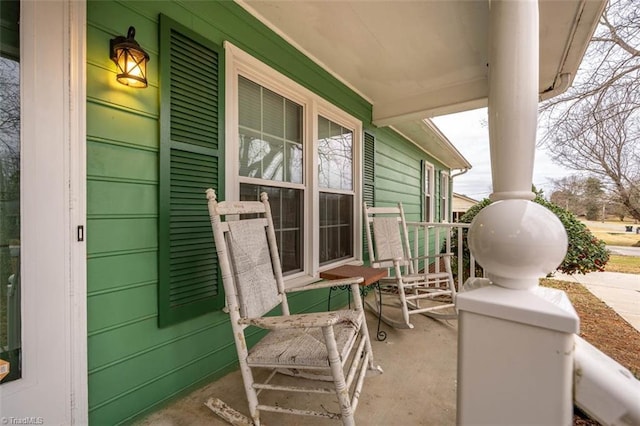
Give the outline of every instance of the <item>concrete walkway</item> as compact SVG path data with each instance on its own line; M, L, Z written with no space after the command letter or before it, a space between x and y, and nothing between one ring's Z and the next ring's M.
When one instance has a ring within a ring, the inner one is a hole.
M615 254L627 256L633 256L640 257L640 247L617 246L613 246L609 245L608 244L607 249L611 251L612 254Z
M583 285L597 297L614 310L635 328L640 331L640 275L609 272L594 272L585 275L581 274L568 275L562 274L557 274L553 277L559 280L575 282Z

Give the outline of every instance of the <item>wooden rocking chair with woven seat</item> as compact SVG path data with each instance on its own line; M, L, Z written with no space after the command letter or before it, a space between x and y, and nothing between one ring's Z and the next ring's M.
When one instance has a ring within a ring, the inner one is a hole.
M420 314L439 319L453 319L457 318L454 302L456 292L450 264L451 253L440 253L429 255L412 257L404 212L401 202L395 207L368 207L365 201L363 211L371 266L377 268L388 268L392 274L387 278L380 280L381 292L375 297L392 296L399 305L402 319L388 315L388 308L382 309L384 303L378 298L375 303L367 301L367 306L377 313L384 322L395 328L414 328L410 320L411 315ZM435 272L430 270L430 265L435 262L444 264L444 271L439 271L439 265ZM417 259L423 266L422 271L417 271L414 264Z
M260 425L260 412L265 411L339 419L346 425L355 425L354 415L365 377L369 373L382 373L381 369L375 366L359 288L362 277L317 283L300 288L285 289L270 208L266 193L261 194L261 201L217 202L214 189L207 191L208 205L214 237L241 373L248 402L251 420L212 397L206 404L217 414L234 424L243 416L247 424ZM287 300L287 294L304 290L327 288L338 285L350 285L355 308L326 312L291 314ZM272 394L272 391L323 394L335 394L338 400L335 410L316 411L309 408L290 408L282 406L282 400L269 404L263 402L261 392ZM249 325L269 330L253 347L249 348L245 333ZM283 314L265 316L279 306ZM255 378L265 376L265 370L269 370L264 381L258 382ZM304 384L291 384L292 377ZM333 381L333 388L326 385Z

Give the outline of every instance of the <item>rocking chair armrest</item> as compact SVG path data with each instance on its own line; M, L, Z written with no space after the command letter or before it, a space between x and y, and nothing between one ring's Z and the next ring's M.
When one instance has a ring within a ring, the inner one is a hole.
M358 276L359 277L353 277L335 280L323 281L316 283L304 286L292 288L285 289L285 293L290 293L318 289L328 288L336 286L343 286L347 285L360 284L365 280L363 278Z
M441 258L452 257L454 253L439 253L437 254L429 255L415 256L407 260L416 260L434 258Z
M335 325L343 318L343 312L337 311L330 312L322 312L287 315L271 317L249 318L243 318L239 320L239 324L256 326L265 329L276 330L280 329L299 328L324 327Z
M430 278L433 279L448 277L448 274L444 271L437 273L433 272L418 274L402 275L402 281L406 284L419 281L423 281Z
M382 263L389 262L393 262L394 264L399 263L405 260L401 257L393 257L395 258L377 259L376 258L375 263Z

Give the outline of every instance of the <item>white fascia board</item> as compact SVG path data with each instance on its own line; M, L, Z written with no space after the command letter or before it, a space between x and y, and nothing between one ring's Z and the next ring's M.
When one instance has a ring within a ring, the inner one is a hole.
M434 159L448 167L452 170L457 169L469 169L473 166L466 159L437 128L430 120L420 120L401 123L389 127L401 136L406 139ZM441 147L449 157L449 158L441 154L439 155L428 148L431 138L430 134L434 134L439 142Z
M460 158L465 165L464 167L456 167L462 169L470 169L472 166L468 161L462 154L440 130L436 125L431 119L425 119L421 122L425 123L428 128L435 133L442 143L445 148L450 151L452 155Z

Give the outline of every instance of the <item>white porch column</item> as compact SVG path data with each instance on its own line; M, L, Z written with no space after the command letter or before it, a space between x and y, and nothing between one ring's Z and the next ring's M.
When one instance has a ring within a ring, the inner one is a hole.
M538 5L537 0L507 1L509 0L490 1L489 68L489 92L488 109L493 193L490 198L494 201L505 199L533 199L535 195L531 192L537 124L539 67Z
M538 279L555 269L565 257L567 246L567 236L562 224L552 212L532 201L534 195L531 191L537 120L538 86L538 4L536 0L490 0L489 75L489 128L493 185L492 204L481 211L473 221L469 233L470 250L478 262L487 272L489 280L475 280L477 289L459 293L456 301L459 312L458 398L457 411L458 424L483 424L502 425L539 424L570 425L572 417L573 333L578 332L578 318L563 292L538 287Z

